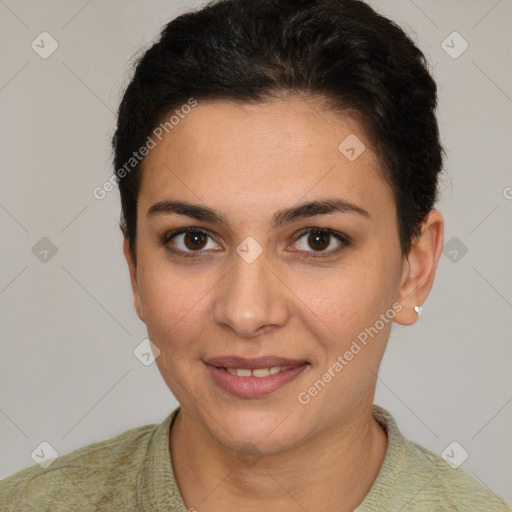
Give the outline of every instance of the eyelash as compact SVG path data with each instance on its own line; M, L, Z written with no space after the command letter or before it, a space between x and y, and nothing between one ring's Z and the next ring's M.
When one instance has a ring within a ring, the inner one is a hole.
M297 253L302 252L306 254L305 258L315 258L332 256L350 245L350 240L347 236L332 230L325 228L305 228L298 233L295 241L300 240L304 235L312 233L319 234L330 235L342 243L338 248L328 251L293 251ZM198 258L203 257L206 252L201 250L197 251L186 251L171 249L168 244L175 237L183 233L190 234L202 234L210 238L212 238L209 232L201 228L191 227L193 228L180 228L166 233L161 241L162 245L178 256L188 258Z

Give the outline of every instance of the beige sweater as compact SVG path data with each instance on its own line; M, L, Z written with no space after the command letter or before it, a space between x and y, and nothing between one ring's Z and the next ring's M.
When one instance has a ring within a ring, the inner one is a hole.
M36 465L12 475L0 481L0 512L52 512L111 512L145 511L187 512L173 474L168 441L170 427L178 411L179 406L159 425L147 425L129 430L113 438L94 443L59 457L46 469ZM388 437L388 448L379 473L371 489L355 512L426 512L430 511L499 512L512 511L512 506L491 492L461 468L454 469L440 456L404 438L390 413L374 404L373 415L386 429Z

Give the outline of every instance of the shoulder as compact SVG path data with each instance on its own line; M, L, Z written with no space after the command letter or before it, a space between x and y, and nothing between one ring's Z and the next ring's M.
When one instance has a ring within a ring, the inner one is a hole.
M0 512L57 510L75 511L97 511L97 505L105 495L112 491L112 485L122 489L128 501L130 494L135 494L136 477L138 469L145 460L149 443L158 426L153 424L130 429L114 437L82 447L70 453L57 457L46 469L37 464L7 477L0 481Z
M445 512L465 512L469 510L481 512L512 512L512 505L507 503L461 467L449 462L451 454L456 461L456 454L452 452L446 455L446 460L440 455L404 437L391 413L385 409L374 404L373 415L386 431L388 438L388 447L384 461L378 476L369 494L358 511L381 510L406 510L410 512L424 512L428 511Z
M407 441L408 451L406 471L414 475L421 475L425 477L423 486L413 501L423 506L436 503L437 511L460 511L473 510L495 512L512 512L512 506L506 502L482 484L461 467L452 466L441 456L412 441Z

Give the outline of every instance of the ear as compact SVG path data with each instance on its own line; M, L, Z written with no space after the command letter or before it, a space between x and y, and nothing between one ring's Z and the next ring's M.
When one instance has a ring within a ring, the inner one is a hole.
M415 239L407 256L404 261L399 295L397 301L404 307L394 316L394 321L402 325L411 325L415 323L419 316L414 307L423 305L427 298L433 285L435 274L444 243L444 220L440 212L436 210L431 210L424 220L421 235Z
M128 265L135 308L138 315L141 321L144 322L144 319L142 309L142 303L138 284L137 271L137 267L133 260L130 249L129 244L128 238L124 237L123 248L124 255Z

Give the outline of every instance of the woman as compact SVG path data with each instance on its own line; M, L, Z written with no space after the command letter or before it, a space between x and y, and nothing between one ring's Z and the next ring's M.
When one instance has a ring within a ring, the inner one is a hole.
M414 324L431 289L443 244L443 217L434 207L443 157L435 115L436 86L425 66L424 57L402 30L357 0L220 0L173 20L139 62L120 106L114 142L116 178L121 193L124 252L129 267L136 311L146 325L159 370L180 405L162 424L140 427L58 458L47 468L29 468L1 482L2 510L196 510L200 512L243 510L369 511L512 510L511 506L439 456L403 438L391 414L373 403L377 376L393 323Z

